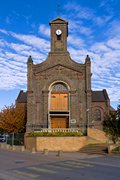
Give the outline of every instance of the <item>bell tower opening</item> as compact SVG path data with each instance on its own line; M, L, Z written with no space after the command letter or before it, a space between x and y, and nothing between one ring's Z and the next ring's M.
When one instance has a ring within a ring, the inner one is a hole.
M50 89L49 102L49 127L52 128L68 128L69 126L69 94L68 87L62 82L58 82L54 84L53 84Z

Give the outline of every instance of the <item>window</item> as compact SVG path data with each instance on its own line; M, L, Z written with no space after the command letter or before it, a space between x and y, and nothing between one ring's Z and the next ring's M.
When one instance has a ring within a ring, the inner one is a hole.
M101 113L99 109L98 108L95 112L94 117L95 115L95 119L96 121L100 121L101 119Z
M55 92L59 91L63 91L61 92L67 91L67 87L62 83L57 83L52 87L52 91L57 91Z

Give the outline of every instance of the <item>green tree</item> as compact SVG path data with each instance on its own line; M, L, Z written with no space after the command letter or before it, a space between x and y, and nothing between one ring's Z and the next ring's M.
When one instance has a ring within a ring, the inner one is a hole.
M117 118L120 122L120 105L118 105L117 110Z
M116 143L120 137L120 104L115 112L110 111L107 115L106 113L103 123L103 129L111 140L114 142L112 143Z
M12 104L11 106L5 106L0 113L0 129L1 129L5 132L11 133L12 132L25 132L26 118L26 109L22 106L16 106Z

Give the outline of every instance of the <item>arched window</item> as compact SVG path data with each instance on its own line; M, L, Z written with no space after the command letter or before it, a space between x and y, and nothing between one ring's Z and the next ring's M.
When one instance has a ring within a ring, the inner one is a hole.
M63 92L64 92L68 91L67 87L62 83L57 83L52 86L52 91L56 92L60 92L58 91Z
M65 84L61 82L58 82L52 85L54 86L51 87L50 102L50 110L53 111L68 111L69 109L69 92L67 87L66 84Z
M98 121L102 120L101 119L101 112L98 108L95 112L94 117L95 115L95 120Z

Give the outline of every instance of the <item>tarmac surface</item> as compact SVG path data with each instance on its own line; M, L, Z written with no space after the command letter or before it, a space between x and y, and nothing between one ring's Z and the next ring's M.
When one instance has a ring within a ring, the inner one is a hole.
M69 153L63 152L57 153L59 152L48 152L48 154L43 154L43 152L36 153L26 152L18 152L9 150L1 149L0 150L0 180L34 180L32 179L39 180L89 180L120 180L120 157L109 156L107 155L104 156L95 154L94 155L90 155L83 153L75 152Z

